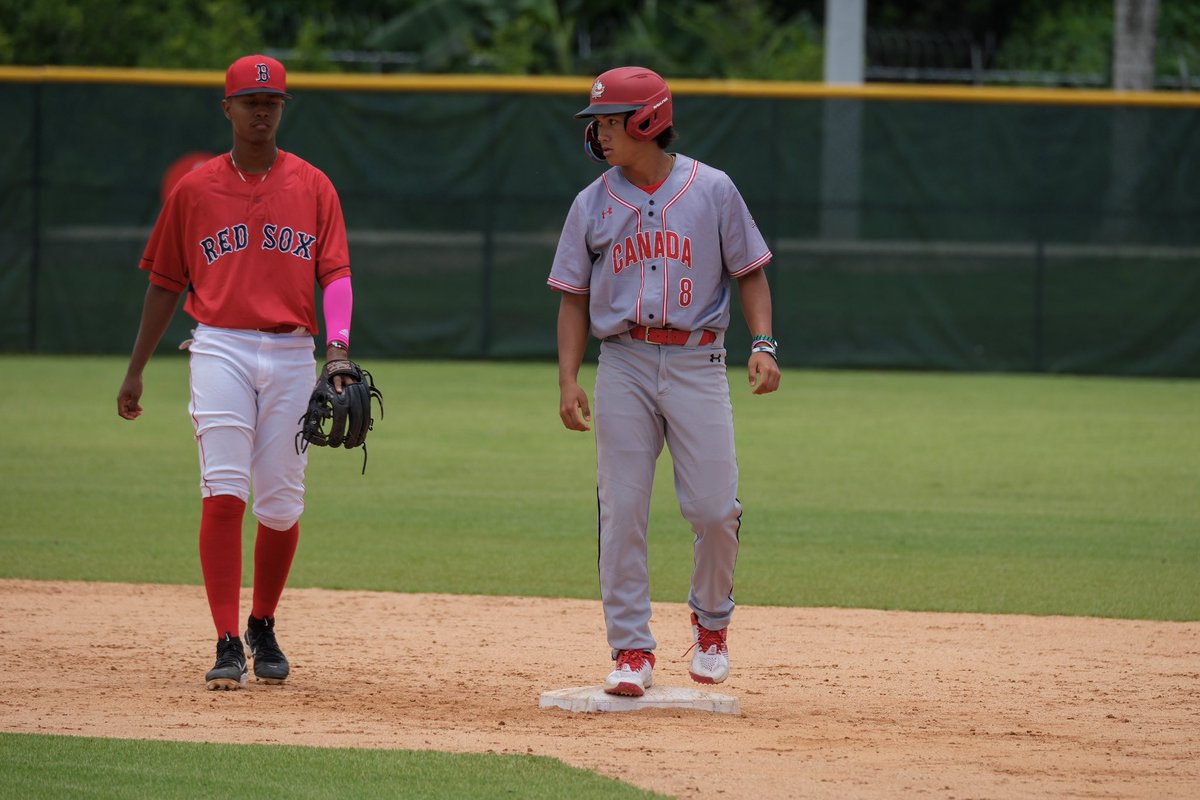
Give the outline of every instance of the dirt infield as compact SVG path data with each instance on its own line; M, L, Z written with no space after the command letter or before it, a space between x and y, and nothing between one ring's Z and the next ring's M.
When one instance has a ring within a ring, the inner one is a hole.
M537 707L541 691L599 683L607 669L600 604L588 601L302 590L288 590L279 614L280 639L294 666L286 686L251 685L245 692L206 692L201 677L212 661L212 637L202 588L193 587L0 580L0 636L12 658L0 677L0 730L148 739L233 741L546 755L675 797L834 798L1068 798L1200 798L1200 623L740 607L730 630L733 676L718 690L741 699L739 716L655 709L629 713L581 714ZM683 605L656 604L654 628L659 641L656 684L692 687L681 656L691 640Z

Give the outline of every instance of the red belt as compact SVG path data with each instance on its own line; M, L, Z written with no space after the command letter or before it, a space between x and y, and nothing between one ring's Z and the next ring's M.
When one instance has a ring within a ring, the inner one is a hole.
M692 331L663 328L648 328L640 325L632 328L628 331L634 340L663 345L686 345L691 337ZM716 341L717 335L713 331L703 330L697 345L705 345Z
M256 329L259 332L275 334L290 333L296 330L298 326L294 324L285 324L272 327L267 327Z

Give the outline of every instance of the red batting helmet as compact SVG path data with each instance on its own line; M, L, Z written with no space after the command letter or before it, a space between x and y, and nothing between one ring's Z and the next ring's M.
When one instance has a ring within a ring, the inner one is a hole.
M576 118L607 114L618 114L633 111L626 123L626 131L632 138L643 141L652 139L672 125L672 98L670 90L664 79L650 69L634 66L628 66L609 70L598 76L591 89L589 106L576 114Z

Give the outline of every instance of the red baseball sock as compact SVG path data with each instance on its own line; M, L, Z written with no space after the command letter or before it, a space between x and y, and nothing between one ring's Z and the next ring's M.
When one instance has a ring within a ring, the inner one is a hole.
M259 619L273 616L286 583L297 547L299 533L298 522L288 529L281 532L260 523L258 525L254 557L253 597L251 614Z
M242 573L242 523L246 502L230 494L203 498L199 541L200 559L210 609L219 639L228 632L233 636L240 635L240 617L239 604Z

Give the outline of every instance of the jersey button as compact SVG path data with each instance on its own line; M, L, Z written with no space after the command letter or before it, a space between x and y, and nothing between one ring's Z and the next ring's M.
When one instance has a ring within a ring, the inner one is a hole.
M649 211L648 214L648 216L653 217L654 215L654 211Z
M656 270L657 266L652 264L651 267L652 271Z

